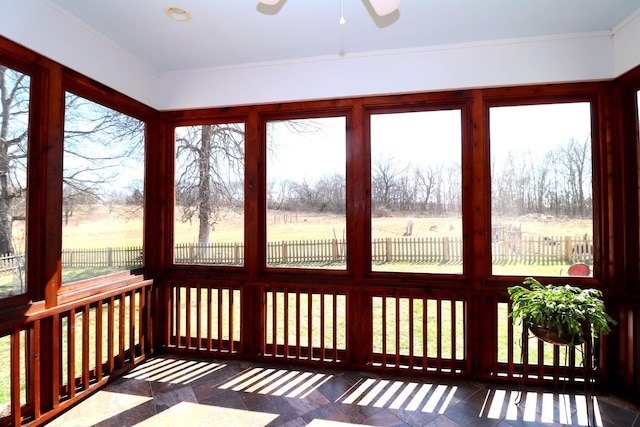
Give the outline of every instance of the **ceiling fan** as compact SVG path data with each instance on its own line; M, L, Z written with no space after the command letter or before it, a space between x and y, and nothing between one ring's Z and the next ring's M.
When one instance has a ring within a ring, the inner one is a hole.
M375 14L379 17L384 17L392 14L398 11L400 0L363 0L364 4L368 3ZM287 0L258 0L260 4L272 7L277 7L279 11L279 9ZM341 18L341 23L344 23L344 18ZM376 17L372 15L374 21Z

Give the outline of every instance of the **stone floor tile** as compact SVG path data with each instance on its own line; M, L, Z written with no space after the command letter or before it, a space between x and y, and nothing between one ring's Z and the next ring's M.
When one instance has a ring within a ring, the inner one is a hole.
M324 427L370 426L409 427L544 427L586 425L584 406L588 400L583 392L538 388L525 388L519 405L513 402L519 387L461 381L456 378L434 378L404 375L393 376L367 372L318 369L253 363L248 361L222 361L157 356L142 364L50 422L51 426L78 426L119 427L130 426L163 427L167 425L241 427L245 426ZM626 400L610 395L596 396L598 413L604 427L640 427L640 408Z

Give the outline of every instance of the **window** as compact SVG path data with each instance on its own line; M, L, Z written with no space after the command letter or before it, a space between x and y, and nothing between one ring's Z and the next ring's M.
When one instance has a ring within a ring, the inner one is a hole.
M30 77L0 64L0 135L0 196L0 298L8 297L25 293L25 246L26 230L27 156L30 97Z
M142 265L144 166L144 123L127 115L68 92L65 96L64 146L63 163L63 200L62 277L63 284L108 273L131 269Z
M580 264L577 273L592 275L593 253L593 237L592 154L590 102L496 107L490 109L491 191L492 225L492 273L498 275L562 276L570 274L569 268L574 264Z
M372 271L463 274L462 224L461 110L446 110L385 114L375 114L371 116L371 163L372 213L371 224L372 246Z
M347 248L346 239L346 184L345 180L346 158L346 117L326 117L322 118L269 121L267 127L267 267L346 269Z
M245 127L244 123L220 123L177 127L175 131L176 160L175 165L174 244L174 263L179 264L222 265L244 265L244 139Z

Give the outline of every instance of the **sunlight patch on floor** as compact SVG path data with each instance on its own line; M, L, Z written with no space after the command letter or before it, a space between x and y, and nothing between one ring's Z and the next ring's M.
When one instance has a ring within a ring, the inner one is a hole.
M307 397L315 390L334 376L328 374L289 370L271 368L267 369L261 368L253 368L244 371L218 387L221 389L229 389L240 392L255 393L303 399Z
M151 397L133 395L129 394L100 390L80 405L73 407L61 416L53 420L49 425L54 426L77 425L97 425L108 421L112 416L111 412L108 408L116 408L119 413L135 410L135 408L144 404L152 400Z
M547 393L527 392L520 396L520 392L516 390L509 391L501 389L487 391L484 404L480 412L479 417L485 416L490 419L505 419L511 421L521 420L525 422L537 422L555 424L585 426L592 425L603 426L596 396L592 397L592 404L589 408L590 398L585 395L571 395L563 393Z
M324 420L318 419L314 419L311 423L307 424L307 427L375 427L370 425L362 424L356 424L334 421Z
M158 382L162 383L189 384L226 366L225 364L221 364L203 361L193 361L170 359L150 359L149 361L135 368L131 371L123 376L124 378Z
M186 426L209 425L215 420L215 425L221 425L238 427L251 426L265 426L275 420L280 415L271 413L261 412L253 410L245 410L193 403L189 402L181 402L151 417L135 425L140 427L153 426Z
M361 406L371 406L381 408L386 407L390 401L389 409L403 409L409 411L419 411L429 413L444 413L449 406L458 388L457 386L427 384L421 384L413 382L391 381L387 380L367 378L363 378L336 401L345 404L355 404Z

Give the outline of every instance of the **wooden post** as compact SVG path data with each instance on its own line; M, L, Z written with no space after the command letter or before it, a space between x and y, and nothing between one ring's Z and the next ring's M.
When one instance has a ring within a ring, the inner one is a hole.
M443 240L443 262L448 262L450 259L450 246L449 237L444 237Z
M565 260L568 262L572 262L572 251L573 247L572 240L571 236L566 236L565 239Z
M288 262L287 243L286 241L282 241L281 248L282 259L282 263L286 263L285 264Z
M391 240L390 238L386 238L386 242L385 261L387 262L391 262L392 258L392 247Z
M353 365L357 365L366 366L370 357L373 343L372 330L372 297L369 291L360 290L347 293L347 338L348 362Z

